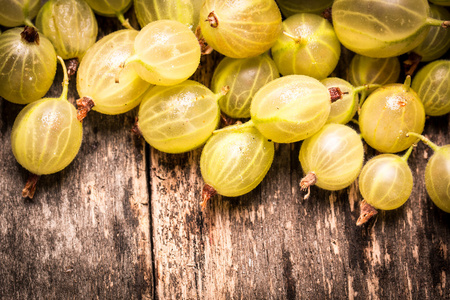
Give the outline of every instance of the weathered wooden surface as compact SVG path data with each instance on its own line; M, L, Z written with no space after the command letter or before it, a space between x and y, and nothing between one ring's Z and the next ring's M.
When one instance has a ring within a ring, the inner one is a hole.
M302 176L298 155L300 143L290 145L277 145L274 162L270 171L260 186L247 195L236 198L215 197L203 213L199 206L202 184L199 163L201 149L182 155L164 154L152 149L150 162L151 202L155 267L155 292L159 299L196 299L435 299L450 298L450 268L448 247L450 232L450 216L436 208L426 195L423 176L426 163L424 152L431 156L431 150L422 144L418 145L409 160L415 179L413 194L403 207L394 211L380 212L378 217L361 227L355 225L359 212L360 195L356 183L346 190L338 192L325 192L313 186L311 199L304 201L298 184ZM449 143L449 116L427 119L425 134L439 145ZM346 52L347 57L336 71L344 77L350 54ZM208 86L210 76L203 74L199 80ZM368 159L376 153L366 147Z
M81 150L75 161L61 173L41 177L34 200L22 200L20 192L28 174L14 161L9 141L12 124L21 107L2 100L0 104L0 176L0 298L9 299L41 298L46 299L124 299L145 298L168 299L450 299L450 265L449 261L450 215L438 210L426 195L423 178L426 161L424 153L432 154L431 150L420 143L408 160L416 179L411 199L401 209L380 213L376 219L361 227L355 225L359 212L360 195L356 183L344 191L327 193L313 186L309 201L303 201L298 183L302 175L297 156L301 144L277 145L273 166L260 186L247 195L236 198L214 197L203 213L199 206L202 184L199 163L201 149L178 155L164 154L150 148L130 133L136 110L120 116L107 116L92 112L84 122L85 136ZM427 119L425 134L438 145L450 143L449 131L450 121L448 116ZM214 67L220 59L220 54L202 58L202 66L194 77L208 87ZM99 17L104 34L120 27L115 20ZM350 56L347 52L337 72L343 76ZM49 95L59 95L61 73ZM75 99L75 82L71 81L70 98ZM369 159L375 152L367 148Z
M2 146L0 150L1 193L0 212L0 299L92 299L133 299L152 298L153 292L148 184L145 158L144 143L134 137L130 130L134 122L135 111L119 116L106 116L92 111L84 122L84 138L80 152L75 161L60 173L41 177L33 200L22 200L21 191L29 174L13 158L10 142L10 134L14 120L22 106L9 103L2 99L0 103L0 138ZM57 77L48 95L55 97L61 94L62 68L58 66ZM118 29L118 24L105 18L99 18L104 24L102 34ZM69 100L73 102L76 98L76 86L74 77L69 86Z

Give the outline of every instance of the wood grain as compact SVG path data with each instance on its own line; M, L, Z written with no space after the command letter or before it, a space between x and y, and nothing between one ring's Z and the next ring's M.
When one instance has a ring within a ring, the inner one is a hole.
M21 191L29 174L14 160L11 148L10 135L14 119L22 107L2 100L0 104L0 138L2 145L0 149L1 194L0 213L0 299L7 299L144 299L153 299L153 271L152 267L149 206L149 195L144 141L134 137L130 130L134 122L136 110L120 116L106 116L92 111L83 123L84 139L78 156L66 169L56 174L41 177L33 200L22 199ZM99 37L120 28L117 21L99 17L102 27ZM58 71L53 85L47 96L56 97L61 94L62 68L58 65ZM73 104L77 96L74 77L69 86L69 99Z
M298 184L302 176L298 155L301 143L290 145L277 144L274 162L266 178L255 190L241 197L231 198L216 196L202 213L199 206L202 184L199 168L200 149L181 155L164 154L155 150L151 150L151 204L156 274L155 278L156 294L159 299L394 299L444 299L450 297L449 285L448 240L450 233L450 216L436 208L426 194L423 176L426 163L423 152L432 153L423 143L418 145L409 161L415 177L414 191L410 199L401 209L381 213L362 228L355 225L359 212L360 195L356 183L344 191L327 192L313 186L311 198L304 202ZM439 144L448 144L449 117L427 119L425 134ZM335 74L344 78L352 53L346 51ZM211 78L203 74L197 80L208 86ZM376 153L366 145L367 160Z
M359 227L355 225L359 212L360 197L356 184L341 192L326 192L314 187L309 201L303 201L298 187L301 171L297 158L299 145L278 145L274 163L266 178L259 187L247 195L237 198L216 197L205 212L199 210L201 183L198 171L199 150L179 158L152 151L152 165L159 161L158 168L152 167L152 204L156 273L156 293L160 299L198 298L205 299L365 299L444 299L449 297L449 269L448 256L449 216L436 208L426 196L422 179L425 163L423 152L429 150L420 144L410 159L410 164L416 175L413 195L403 208L389 212L380 212L377 218L365 226ZM442 135L428 126L427 135ZM448 124L448 117L437 124Z

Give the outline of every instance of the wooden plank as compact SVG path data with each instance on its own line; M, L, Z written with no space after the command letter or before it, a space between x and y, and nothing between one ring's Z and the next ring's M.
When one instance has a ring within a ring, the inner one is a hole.
M0 149L0 196L0 299L74 299L153 299L153 273L152 269L147 177L144 143L133 136L130 130L134 122L136 110L117 116L106 116L92 111L84 122L84 140L80 151L74 162L60 173L41 177L33 200L22 199L21 191L28 174L15 160L11 152L10 135L15 117L22 107L2 100L0 104L0 140L3 145ZM99 17L102 30L99 37L120 28L117 20ZM62 70L59 66L56 79L48 95L58 97L61 91ZM69 88L69 99L72 103L77 97L74 77Z
M182 155L170 155L151 149L151 204L155 262L155 284L157 297L161 299L407 299L442 299L450 297L450 265L448 261L448 242L450 235L450 216L436 208L426 194L423 177L425 165L424 152L431 156L431 151L421 143L414 151L409 162L415 176L414 190L410 199L401 209L379 213L378 217L360 228L355 225L359 212L360 195L356 183L344 191L327 192L313 186L311 199L302 201L298 184L302 175L298 155L301 142L290 145L277 145L274 163L263 183L248 194L238 198L215 197L203 213L199 208L202 184L199 167L200 149ZM448 116L428 119L425 134L438 144L450 143L448 132L450 124ZM347 53L336 72L344 77L351 54ZM208 87L212 75L203 73L196 78ZM376 153L367 147L367 160ZM211 66L217 58L204 58Z

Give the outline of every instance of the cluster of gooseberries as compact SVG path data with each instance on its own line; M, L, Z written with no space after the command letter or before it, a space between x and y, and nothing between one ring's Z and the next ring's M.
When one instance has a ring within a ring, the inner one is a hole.
M234 197L248 193L262 181L270 168L275 154L274 143L292 143L302 141L299 160L305 174L299 184L308 199L312 184L329 191L344 189L357 180L363 200L358 225L362 224L379 209L389 210L401 207L410 196L413 186L413 177L407 161L415 145L420 139L435 151L425 170L426 189L434 203L444 211L450 212L450 145L439 147L422 135L426 116L438 116L450 113L450 60L439 59L450 49L449 2L418 0L381 1L337 0L333 1L249 0L133 1L141 31L133 28L123 14L133 4L131 0L49 0L41 8L38 0L1 1L0 25L7 27L26 26L7 30L0 35L0 96L14 103L26 105L17 117L11 133L12 151L18 162L32 174L23 191L23 197L33 197L38 176L61 171L75 158L82 142L82 121L91 109L104 114L121 114L139 106L138 119L134 129L154 148L167 153L183 153L203 146L200 167L204 182L201 205L204 209L213 194ZM199 67L201 57L214 50L225 56L213 73L211 88L189 79ZM98 27L94 13L106 16L116 16L125 28L97 40ZM329 76L338 64L342 45L355 53L348 69L348 80ZM43 98L53 82L58 59L64 68L63 92L59 98ZM77 109L67 101L68 81L75 73L78 93ZM408 54L406 80L397 84L402 70L398 55ZM364 142L381 153L364 163ZM231 124L218 130L221 116ZM413 76L420 61L428 63ZM358 126L357 130L345 124L353 120ZM403 156L393 154L407 150ZM63 60L68 60L68 70Z

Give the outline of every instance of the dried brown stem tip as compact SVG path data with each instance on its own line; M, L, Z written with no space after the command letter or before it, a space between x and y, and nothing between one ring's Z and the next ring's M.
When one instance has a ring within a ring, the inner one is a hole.
M408 59L403 62L405 73L405 75L409 75L412 76L422 59L422 56L414 52L411 52L409 55Z
M78 58L73 58L69 60L68 59L67 68L68 71L67 71L69 78L76 73L79 63L79 62Z
M131 25L128 18L124 20L121 25L126 28L129 29L134 30L134 29Z
M199 43L201 50L201 54L203 55L207 55L211 53L212 53L213 49L211 46L209 46L205 40L202 35L201 29L200 25L199 27L198 25L195 31L195 34Z
M321 15L322 17L327 20L332 24L332 8L330 7L326 9L321 13Z
M30 174L27 181L25 186L22 191L22 197L25 198L29 197L28 198L32 199L35 193L37 183L40 176L35 174Z
M91 98L87 97L83 97L77 100L76 99L77 109L77 119L81 122L87 115L87 114L95 105L94 101Z
M124 62L122 62L119 66L118 70L115 75L115 83L120 83L120 75L123 70L125 67L126 61Z
M135 123L132 128L131 131L134 134L139 137L142 137L142 133L139 127L138 117L135 118Z
M225 127L233 125L237 122L237 119L235 119L226 115L222 113L220 114L222 125L223 123L223 127Z
M200 204L203 211L206 207L207 203L213 196L217 194L217 192L211 185L207 184L205 184L202 191L202 201Z
M214 11L211 11L208 16L207 20L204 21L208 21L211 27L213 28L217 28L219 24L219 22L216 15L215 15Z
M308 199L310 195L310 187L316 183L317 181L317 177L315 173L313 172L309 172L306 176L302 178L300 182L300 186L302 191L308 191L306 195L304 196L304 200Z
M364 224L372 217L378 213L378 211L364 200L362 200L360 206L360 215L356 223L357 226L360 226Z
M330 87L332 88L328 88L330 94L331 100L332 103L340 99L342 99L342 95L346 94L342 92L339 87Z
M211 54L214 49L209 45L205 42L204 42L203 46L201 45L202 49L201 47L201 53L202 55L206 55ZM203 41L205 40L203 39L202 39Z
M227 95L230 90L230 86L228 85L226 85L222 87L220 91L220 92L222 95L223 96Z
M21 33L21 38L30 43L36 43L38 46L39 44L39 35L37 31L34 27L29 26L25 26L23 31Z

